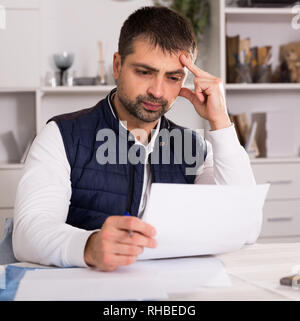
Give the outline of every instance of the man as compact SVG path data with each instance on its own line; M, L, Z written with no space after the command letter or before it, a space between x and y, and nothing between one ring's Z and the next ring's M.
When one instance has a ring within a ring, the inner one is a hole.
M35 140L31 149L24 174L18 189L15 210L13 244L15 256L20 260L62 266L93 266L105 271L111 271L122 265L129 265L135 262L145 247L156 248L155 228L141 220L146 204L152 182L165 183L204 184L255 184L248 156L239 143L234 128L229 119L221 80L194 66L196 43L190 24L183 18L167 8L146 7L138 10L129 17L122 27L119 42L119 48L113 59L114 78L118 81L117 89L94 107L80 112L58 116L51 120ZM161 132L170 133L174 130L182 134L186 133L185 129L170 122L164 115L171 107L179 95L190 101L199 115L209 121L211 128L207 141L193 131L189 131L193 149L198 151L195 162L183 161L175 163L176 149L182 146L186 150L186 143L165 142ZM188 70L194 74L195 91L182 87ZM103 137L108 130L116 136L114 143L116 148L111 151L111 147ZM167 146L174 157L169 162L163 163L161 156ZM133 148L137 156L143 156L144 162L134 163L128 159ZM126 162L121 162L125 152L119 148L125 140L127 144L125 150ZM252 238L249 242L254 242L259 232L259 227ZM116 163L104 162L112 156ZM193 174L187 174L193 166L197 171ZM155 162L154 155L157 151L159 161ZM132 216L124 216L127 211Z

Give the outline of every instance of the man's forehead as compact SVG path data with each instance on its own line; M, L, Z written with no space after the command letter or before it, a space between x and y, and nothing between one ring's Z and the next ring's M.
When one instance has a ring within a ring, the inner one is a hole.
M143 38L139 38L134 40L132 45L133 47L133 54L150 54L156 54L171 58L176 58L177 56L178 60L181 54L190 55L190 53L186 51L182 50L174 51L165 50L163 49L158 45L153 44L151 41Z
M148 41L144 40L135 40L134 43L133 52L127 56L128 60L127 59L128 63L141 66L143 65L159 71L162 69L167 72L171 72L183 70L184 72L184 67L181 63L179 59L180 55L184 54L184 55L188 56L189 54L185 51L172 52L164 51L158 46L155 46Z

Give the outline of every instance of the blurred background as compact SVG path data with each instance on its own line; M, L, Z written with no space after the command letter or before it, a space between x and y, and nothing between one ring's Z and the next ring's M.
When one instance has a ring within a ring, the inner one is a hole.
M49 119L55 115L91 107L108 94L116 86L111 72L113 55L117 50L118 38L122 24L131 13L142 6L155 5L168 6L186 16L192 22L199 44L199 52L196 63L202 69L223 79L228 109L241 143L248 153L258 183L271 183L271 188L265 208L261 242L300 241L300 158L299 154L300 138L300 43L300 2L286 0L199 0L195 1L185 0L0 0L0 234L3 227L4 217L12 216L16 190L32 141ZM207 122L199 117L190 103L179 97L174 107L166 116L181 125L194 129L209 130ZM193 88L190 74L185 86Z

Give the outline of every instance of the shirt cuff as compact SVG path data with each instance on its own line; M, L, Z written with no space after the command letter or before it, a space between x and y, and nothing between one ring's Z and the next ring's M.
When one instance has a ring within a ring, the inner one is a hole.
M67 266L83 267L87 267L89 266L85 263L84 256L84 252L86 244L87 241L91 234L92 234L98 231L90 231L82 230L78 229L72 236L70 239L68 246L66 250L65 263L64 265Z
M213 150L214 155L219 154L233 154L241 151L242 146L241 145L237 136L234 124L233 123L231 127L230 127L218 130L212 131L207 132L206 135L207 140L212 144Z

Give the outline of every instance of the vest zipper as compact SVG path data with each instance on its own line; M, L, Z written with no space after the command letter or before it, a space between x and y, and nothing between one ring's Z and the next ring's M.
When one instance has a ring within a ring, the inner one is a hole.
M130 164L130 173L129 190L127 204L127 208L126 212L130 214L132 202L133 198L134 186L134 165Z

